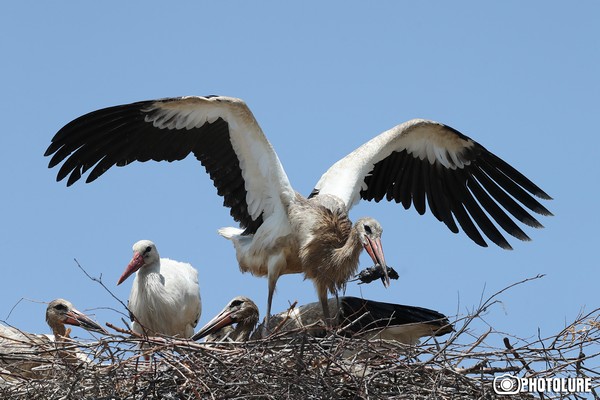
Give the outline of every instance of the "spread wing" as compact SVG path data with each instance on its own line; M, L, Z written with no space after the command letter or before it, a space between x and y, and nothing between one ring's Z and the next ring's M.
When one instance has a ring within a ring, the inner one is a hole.
M431 213L454 233L458 232L456 221L473 241L482 246L488 246L479 230L492 241L502 248L511 249L510 245L491 219L506 232L521 240L531 240L516 223L515 219L527 225L538 228L543 227L525 208L543 215L553 215L533 197L552 199L547 194L520 172L476 142L451 127L432 121L416 119L397 126L377 136L334 164L320 179L311 195L329 194L337 196L350 208L361 199L378 202L384 199L401 203L406 210L412 206L421 214L425 213L427 204Z
M219 195L224 196L224 205L230 208L232 217L249 233L254 233L264 219L283 207L282 202L294 196L293 190L277 156L246 104L241 99L219 96L196 97L190 96L138 102L101 109L82 116L65 125L54 137L44 156L52 156L49 164L50 168L62 163L57 176L58 181L68 177L67 186L71 185L89 171L86 182L92 182L113 166L124 166L136 161L174 161L183 159L191 153L200 161L213 181Z

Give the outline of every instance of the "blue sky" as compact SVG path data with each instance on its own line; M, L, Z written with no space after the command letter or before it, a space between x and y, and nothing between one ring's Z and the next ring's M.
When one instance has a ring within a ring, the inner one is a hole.
M279 2L85 2L37 3L22 1L4 5L0 20L2 134L0 138L2 194L0 248L4 258L0 318L4 320L21 297L42 301L64 296L82 310L122 307L107 293L77 269L75 257L91 275L100 276L117 296L126 301L132 280L116 288L115 284L131 256L131 245L141 238L155 241L161 256L191 262L199 271L203 304L202 325L232 297L243 294L254 299L264 314L267 290L266 280L239 273L232 244L215 234L219 227L235 225L200 164L192 157L177 163L147 163L112 169L92 184L79 183L69 188L55 181L57 169L49 170L43 154L53 135L65 124L84 113L106 106L170 96L219 94L244 98L275 148L296 190L306 195L331 164L377 134L401 122L417 117L437 120L462 131L516 167L556 199L545 204L556 216L541 219L545 230L526 229L533 242L510 241L515 251L477 247L464 234L454 235L430 215L421 216L394 204L361 203L351 211L354 219L368 214L383 222L386 259L401 275L388 290L378 283L367 286L348 285L347 293L372 299L428 307L450 315L463 315L484 297L512 283L541 273L547 276L508 291L484 318L495 329L523 338L556 334L582 310L598 308L598 184L600 177L598 128L600 7L597 3L521 2L484 3L410 2L304 2L292 5ZM291 301L317 301L312 284L298 275L281 277L272 309L283 311ZM8 322L28 331L46 333L43 304L25 301L13 310ZM99 321L118 323L121 316L111 309L91 310ZM473 326L480 334L488 328L480 322ZM369 266L369 258L363 254L360 268Z

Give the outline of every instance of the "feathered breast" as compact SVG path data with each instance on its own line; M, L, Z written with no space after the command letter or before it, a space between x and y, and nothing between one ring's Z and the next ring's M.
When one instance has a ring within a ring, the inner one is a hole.
M351 275L357 268L361 247L358 243L358 236L352 228L352 224L346 213L341 210L332 210L322 206L314 208L315 215L311 238L300 250L300 254L306 277L315 280L319 280L332 292L341 289Z

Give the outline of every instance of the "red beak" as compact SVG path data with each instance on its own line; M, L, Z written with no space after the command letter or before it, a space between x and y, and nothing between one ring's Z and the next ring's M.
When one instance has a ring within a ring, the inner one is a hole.
M208 335L217 331L223 327L231 325L235 322L231 316L232 315L232 311L227 310L222 312L215 317L210 321L196 333L191 337L191 340L198 340Z
M385 288L390 285L390 279L388 275L387 269L387 265L385 261L383 250L380 238L372 239L366 236L367 241L364 245L365 249L376 265L380 265L383 270L384 274L383 283Z
M130 261L122 275L118 280L117 285L119 285L124 281L131 275L140 269L144 264L144 258L140 253L136 252L133 257L131 261Z

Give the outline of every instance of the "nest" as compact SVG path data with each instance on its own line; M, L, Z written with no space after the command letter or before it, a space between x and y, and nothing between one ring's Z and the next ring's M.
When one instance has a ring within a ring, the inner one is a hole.
M415 347L389 341L348 338L333 332L325 338L314 338L305 331L277 332L264 339L240 343L201 343L162 337L137 337L127 330L115 328L118 333L93 342L83 343L68 340L21 354L13 354L11 359L0 360L0 398L5 399L243 399L255 398L276 399L460 399L580 398L598 397L600 382L598 363L600 335L600 309L581 315L562 331L550 337L526 341L505 335L492 329L477 336L468 326L494 303L494 295L470 315L455 322L456 331L444 341L432 337ZM535 378L579 377L591 380L591 393L522 393L506 396L498 395L494 389L494 378L505 373L520 377ZM20 372L18 364L33 361L38 364L33 375ZM70 352L79 352L79 356L64 356ZM90 360L82 361L81 353L85 353Z

